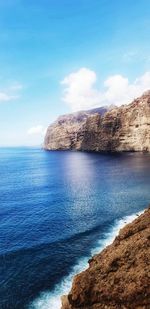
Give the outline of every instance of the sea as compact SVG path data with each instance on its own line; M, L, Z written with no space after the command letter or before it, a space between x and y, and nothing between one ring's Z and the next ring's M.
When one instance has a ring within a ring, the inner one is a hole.
M150 154L134 153L102 154L98 153L65 151L46 151L40 148L22 147L18 148L0 148L0 309L61 309L61 303L60 296L69 292L73 276L88 267L88 261L91 256L99 252L114 239L120 228L138 216L150 204Z

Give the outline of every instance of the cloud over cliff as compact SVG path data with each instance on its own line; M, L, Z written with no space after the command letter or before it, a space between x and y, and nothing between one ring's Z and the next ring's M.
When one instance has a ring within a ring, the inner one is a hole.
M135 98L139 96L145 91L150 88L150 72L146 72L141 76L137 78L131 83L128 78L118 74L110 76L99 86L98 83L97 76L95 72L85 67L79 69L79 70L68 75L61 81L63 88L63 95L62 100L69 106L72 111L75 111L93 108L99 106L109 105L113 104L118 106L124 104L128 103Z

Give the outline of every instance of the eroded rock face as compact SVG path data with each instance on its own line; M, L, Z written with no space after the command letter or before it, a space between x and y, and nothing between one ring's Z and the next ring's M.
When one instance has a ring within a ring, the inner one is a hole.
M85 130L84 127L86 123L87 119L94 115L103 115L107 112L107 108L103 107L105 108L97 108L90 111L83 111L71 114L64 115L59 117L55 122L48 127L44 142L44 148L50 150L77 149L81 149L81 144L84 137Z
M76 114L72 114L59 117L57 121L48 127L44 143L44 148L49 150L70 149L90 151L141 151L150 151L150 91L134 101L131 104L111 109L109 112L104 109L102 113L96 109L90 112L80 112Z
M89 262L89 268L85 271L76 276L75 276L70 294L62 297L62 309L150 309L150 207L145 213L140 216L130 224L126 225L120 232L113 243L105 249L99 254L93 257Z

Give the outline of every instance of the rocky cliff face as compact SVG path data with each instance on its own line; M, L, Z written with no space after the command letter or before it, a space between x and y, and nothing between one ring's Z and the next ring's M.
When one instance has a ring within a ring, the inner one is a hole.
M90 112L81 112L74 114L66 115L58 118L56 122L49 126L46 135L44 143L44 148L49 150L72 149L90 151L150 151L150 90L141 97L138 98L128 105L126 105L106 111L106 109L96 109Z
M99 254L93 257L89 262L89 268L85 271L76 276L75 276L70 294L62 297L62 309L150 309L150 207L147 211L130 224L127 225L120 231L119 235L112 244L105 249Z
M98 108L87 111L76 112L76 113L64 115L59 117L55 122L48 127L44 142L44 148L49 150L74 149L72 148L79 149L80 149L81 145L81 140L82 140L84 136L84 131L82 134L82 132L86 123L87 119L94 115L103 115L107 112L107 108L103 107L102 108Z

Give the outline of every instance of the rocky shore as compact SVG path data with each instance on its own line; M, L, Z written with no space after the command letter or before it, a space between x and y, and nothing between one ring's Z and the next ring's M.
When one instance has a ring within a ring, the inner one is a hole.
M44 142L44 148L47 150L64 150L69 149L87 151L109 152L132 151L139 151L150 152L150 91L148 91L128 105L124 105L119 107L103 108L96 109L89 111L66 115L60 117L52 124L48 127Z
M93 257L89 262L89 268L81 273L75 276L73 281L72 288L68 296L62 296L62 309L150 309L150 208L131 223L122 228L113 243L107 247L99 254Z

